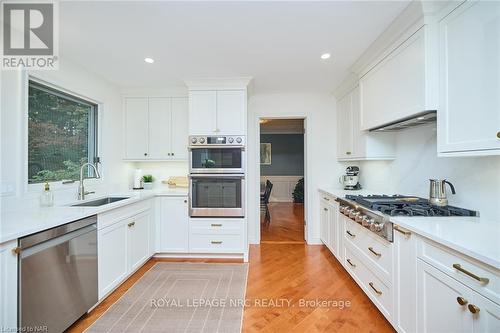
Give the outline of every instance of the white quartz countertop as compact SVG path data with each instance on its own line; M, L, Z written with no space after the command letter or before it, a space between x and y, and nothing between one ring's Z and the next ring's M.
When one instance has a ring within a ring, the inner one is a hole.
M466 255L496 268L500 270L500 221L489 220L479 217L419 217L398 216L389 218L393 223L409 230L419 235L444 245ZM371 191L366 190L352 191L348 191L340 189L321 188L320 191L335 197L343 197L347 194L362 195L375 194Z
M173 189L145 190L116 193L111 193L106 195L90 196L84 201L78 202L73 202L62 205L56 205L49 207L3 212L0 218L0 243L7 242L34 233L55 227L67 223L90 216L98 214L157 196L184 196L188 195L188 190L184 188L177 188ZM97 207L71 207L72 204L96 200L105 197L128 197L130 198Z

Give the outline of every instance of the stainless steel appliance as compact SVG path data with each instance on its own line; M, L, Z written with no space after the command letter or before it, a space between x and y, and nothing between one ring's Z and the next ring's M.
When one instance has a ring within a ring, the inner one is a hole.
M361 185L359 182L359 178L358 176L360 171L358 166L348 166L346 169L346 175L344 175L340 178L340 182L344 185L344 189L347 190L357 190L361 189Z
M370 195L366 196L356 195L346 195L346 197L337 199L340 204L340 212L356 222L367 228L389 241L392 242L393 238L393 225L390 221L390 216L478 216L479 212L453 206L439 207L430 204L429 200L417 197L396 195L391 196L383 195Z
M245 178L244 174L192 174L189 178L189 184L190 188L189 195L189 211L191 217L245 217Z
M434 179L430 179L429 201L431 205L440 206L447 206L448 202L446 190L446 185L447 183L450 187L452 194L456 194L455 188L454 188L453 184L446 180Z
M189 136L189 143L190 159L189 161L191 174L200 173L244 173L246 160L245 147L245 137L241 135L237 136Z
M24 237L19 240L19 310L18 323L20 327L28 331L37 327L46 327L48 332L62 332L98 302L97 243L97 216L92 216L80 220Z

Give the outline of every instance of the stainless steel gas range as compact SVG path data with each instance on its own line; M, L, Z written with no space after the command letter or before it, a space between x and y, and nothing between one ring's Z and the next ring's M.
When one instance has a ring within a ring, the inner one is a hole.
M440 207L431 205L427 199L410 196L395 195L391 196L383 195L370 195L366 196L356 195L346 195L346 197L336 199L340 204L339 212L390 242L393 242L393 224L390 220L390 216L432 216L436 217L449 216L478 216L478 212L462 208L451 206Z

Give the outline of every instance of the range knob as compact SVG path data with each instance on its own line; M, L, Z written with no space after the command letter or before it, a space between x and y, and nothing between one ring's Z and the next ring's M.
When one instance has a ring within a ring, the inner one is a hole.
M234 138L230 137L229 137L228 141L229 143L233 143L234 142Z
M363 217L361 222L364 227L371 227L369 226L373 223L373 219L366 215L364 216Z
M346 207L343 212L344 215L349 216L350 212L354 210L353 209L348 207Z
M192 138L191 141L192 144L196 144L197 142L197 138Z
M203 143L205 142L205 138L200 138L200 143L204 144Z
M367 215L357 214L359 215L355 216L355 220L356 222L361 224L363 220L366 216Z
M353 219L360 214L360 212L354 209L353 208L349 214L349 216L352 220Z
M237 137L236 140L236 141L238 144L242 142L242 138L241 137Z
M372 223L370 226L370 230L377 232L378 232L382 231L384 227L384 223L382 222L378 222L376 223Z

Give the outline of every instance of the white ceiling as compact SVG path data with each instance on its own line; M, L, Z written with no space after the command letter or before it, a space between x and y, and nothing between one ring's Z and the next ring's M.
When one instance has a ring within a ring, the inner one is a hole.
M385 1L286 2L97 2L69 2L60 3L60 54L116 84L123 88L161 88L173 85L182 85L182 78L202 77L253 76L255 90L261 92L281 91L331 92L348 73L348 68L407 5L408 1ZM142 61L146 57L155 58L155 64L149 65ZM321 60L320 55L326 52L333 54L329 60Z

